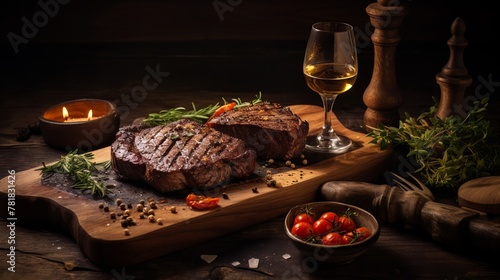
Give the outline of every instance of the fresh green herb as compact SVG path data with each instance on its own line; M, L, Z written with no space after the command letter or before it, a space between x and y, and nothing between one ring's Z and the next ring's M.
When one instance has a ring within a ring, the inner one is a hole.
M44 162L42 167L35 170L40 170L42 175L50 176L57 173L63 174L68 176L75 182L72 187L76 189L86 190L90 190L92 195L97 195L101 198L112 192L110 191L96 174L99 172L99 168L108 169L111 165L110 160L98 163L92 161L94 157L93 153L78 154L76 149L75 151L70 152L65 156L61 156L60 160L53 164L47 166Z
M178 107L170 109L163 110L158 113L153 113L149 114L147 118L144 119L144 123L151 126L167 124L181 119L190 119L202 123L209 119L222 105L218 103L199 109L198 110L193 102L192 104L192 110L188 110L183 107ZM243 102L240 98L232 99L236 104L234 108L240 108L256 104L262 102L262 97L260 91L255 99L249 102ZM224 105L228 103L223 98Z
M170 136L170 139L173 140L178 140L180 139L180 135L176 133L172 133Z
M405 121L400 121L399 128L380 125L369 132L368 136L374 137L371 143L379 144L383 150L390 145L408 151L407 156L415 159L418 164L414 173L420 173L428 186L436 188L448 188L456 189L466 181L479 177L491 175L500 164L500 148L498 142L498 136L490 129L489 122L486 117L487 98L475 102L473 108L463 117L452 115L443 120L435 116L438 101L434 98L436 104L427 112L422 113L419 117L413 118L407 112Z

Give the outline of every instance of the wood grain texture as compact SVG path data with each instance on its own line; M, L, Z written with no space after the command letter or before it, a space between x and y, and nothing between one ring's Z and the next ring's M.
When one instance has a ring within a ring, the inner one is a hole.
M155 216L163 219L164 224L151 223L146 219L139 219L136 211L132 215L137 225L129 228L130 235L125 235L120 223L111 221L108 214L97 207L100 201L41 184L40 173L33 168L16 174L16 197L19 210L15 214L26 222L44 221L55 225L68 232L77 242L85 255L92 261L102 266L130 265L152 259L244 228L283 214L295 205L315 200L318 187L323 183L330 180L371 180L379 176L386 168L392 154L389 150L381 151L377 146L368 143L370 139L365 134L349 131L336 120L334 126L338 132L349 136L356 144L356 148L346 154L329 157L313 164L275 174L272 178L282 183L282 188L268 188L263 180L255 180L223 190L231 199L221 199L219 208L209 211L195 211L188 208L181 200L177 206L178 214L172 214L167 206L160 203ZM311 131L319 129L322 124L322 108L310 105L291 106L292 111L310 123ZM110 147L94 151L95 161L99 162L110 158ZM7 178L2 178L0 192L2 199L6 199L7 191ZM1 214L4 219L7 215L4 209ZM258 188L258 193L253 192L251 188ZM215 221L219 226L213 227Z
M477 178L464 183L458 190L458 202L461 206L466 207L490 214L500 215L500 176L487 176L485 177Z

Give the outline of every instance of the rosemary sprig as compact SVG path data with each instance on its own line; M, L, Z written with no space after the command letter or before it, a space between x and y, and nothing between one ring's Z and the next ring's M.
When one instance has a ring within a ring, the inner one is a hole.
M400 122L398 128L379 125L367 134L373 138L372 143L379 144L382 149L390 145L408 152L407 157L413 157L418 164L415 168L414 173L420 173L428 186L436 188L456 189L466 181L479 177L491 175L500 164L500 148L497 135L489 128L489 122L486 117L486 108L488 104L488 98L475 102L473 108L463 117L452 115L443 120L435 116L438 100L434 99L436 105L431 107L429 111L422 113L418 118L413 118L406 112L406 119Z
M249 102L244 102L239 98L233 98L232 100L236 103L235 108L240 108L249 106L257 104L263 102L262 98L262 94L260 91L258 95L256 95L255 99Z
M170 109L162 110L157 113L153 113L149 114L147 118L144 119L144 123L151 126L162 125L182 119L190 119L202 123L209 119L219 108L227 103L227 101L223 98L224 103L222 106L218 103L199 109L198 110L193 102L192 105L192 109L188 110L183 107L178 107ZM260 91L254 100L248 102L244 102L239 98L231 100L236 103L235 108L240 108L253 105L262 102L262 97Z
M71 186L76 189L86 190L90 190L92 195L97 195L102 198L111 192L105 185L100 178L95 174L99 172L99 168L108 169L111 165L110 160L98 163L93 161L94 157L93 153L78 154L76 150L70 152L66 155L61 157L59 161L51 165L46 165L44 162L42 167L35 170L40 170L42 175L49 176L58 173L69 176L75 183Z

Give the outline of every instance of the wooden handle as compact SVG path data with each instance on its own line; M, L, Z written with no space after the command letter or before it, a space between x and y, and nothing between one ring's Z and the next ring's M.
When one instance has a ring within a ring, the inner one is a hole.
M454 250L482 253L486 252L495 253L500 252L500 217L489 217L466 209L432 201L415 192L407 192L395 187L354 181L330 181L320 186L320 193L323 199L341 202L358 206L370 212L382 223L408 225L423 230L437 242Z
M403 224L415 227L420 224L420 213L427 199L415 192L406 192L398 188L395 188L388 185L379 185L362 182L342 181L332 181L324 184L321 189L321 193L325 199L330 200L338 201L359 206L370 212L381 221L393 224Z

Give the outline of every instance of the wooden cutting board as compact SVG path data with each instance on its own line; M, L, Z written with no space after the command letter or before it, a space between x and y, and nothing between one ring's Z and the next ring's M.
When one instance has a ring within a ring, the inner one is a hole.
M298 162L295 169L284 166L269 169L273 170L272 179L281 184L280 188L266 185L265 172L250 179L212 190L212 195L221 197L218 208L208 211L197 211L188 208L182 195L154 194L143 186L133 186L125 185L112 191L115 198L121 198L124 203L133 205L131 216L137 225L127 227L130 235L126 235L119 219L115 220L110 218L110 212L123 213L114 202L93 198L63 187L42 183L40 172L35 168L16 173L15 178L7 176L0 181L0 196L5 206L9 196L9 180L15 179L15 205L10 209L2 206L0 214L4 219L21 224L43 223L57 227L69 233L76 241L86 256L98 265L106 267L115 267L139 263L207 241L284 214L295 205L315 200L319 186L326 181L335 180L348 180L367 181L377 178L387 169L392 160L392 151L388 150L381 151L378 146L369 143L370 139L365 134L351 131L342 126L335 117L333 124L336 131L351 138L355 147L345 154L332 156L305 154L309 162L306 166ZM310 133L321 130L323 119L322 107L308 105L291 106L292 111L310 123ZM143 197L146 201L152 196L159 206L155 211L155 217L163 221L162 225L140 218L134 206L139 202L137 197ZM97 162L110 159L110 147L93 151ZM109 207L109 213L99 207L100 202ZM173 205L178 211L174 214L169 210ZM222 198L222 193L226 194L228 199ZM126 192L124 188L135 188ZM262 166L259 170L268 170Z

